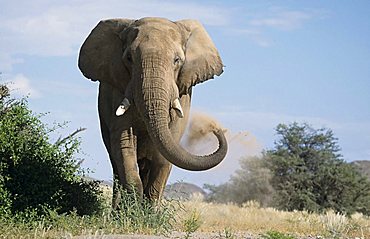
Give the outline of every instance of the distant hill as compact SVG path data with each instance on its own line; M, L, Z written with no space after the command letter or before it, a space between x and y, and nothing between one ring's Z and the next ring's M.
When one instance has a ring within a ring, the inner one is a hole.
M355 166L358 169L361 174L365 176L370 180L370 161L366 160L363 160L359 161L354 161L350 163Z
M84 176L83 178L88 181L99 181L100 185L109 186L109 187L113 187L113 183L110 181L103 180L99 180L95 178L88 176Z
M186 200L190 199L194 194L196 194L200 195L205 198L207 194L203 189L196 185L189 183L182 182L178 182L176 183L170 184L166 186L164 193L164 197L169 199ZM84 176L84 179L88 181L99 181L101 185L105 186L112 187L113 183L111 181L99 180L89 176Z
M205 198L207 197L207 193L200 187L196 185L190 183L180 182L175 182L177 183L170 184L166 186L164 193L164 197L170 199L174 199L187 200L191 198L194 194L198 194L204 197ZM362 160L358 161L354 161L350 163L356 167L354 168L357 168L359 172L370 180L370 161L368 160ZM112 182L108 181L101 181L100 179L100 183L107 186L112 187ZM86 180L97 180L89 176L85 177Z
M174 199L186 200L190 199L194 194L202 195L200 196L206 197L207 193L201 188L196 185L188 183L182 182L178 182L166 186L166 188L164 192L164 196L165 198Z

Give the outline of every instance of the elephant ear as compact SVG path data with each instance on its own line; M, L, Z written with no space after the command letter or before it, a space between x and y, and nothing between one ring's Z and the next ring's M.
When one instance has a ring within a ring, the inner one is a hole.
M188 37L185 48L185 62L182 68L179 76L178 85L181 94L188 94L191 87L197 84L205 81L209 79L213 79L215 75L219 76L223 71L223 64L218 52L214 44L206 31L199 21L193 20L181 20L176 23L183 26Z
M104 20L99 22L89 35L83 44L80 50L78 65L84 76L94 81L103 81L121 89L125 88L129 80L129 74L122 61L123 50L123 43L119 36L121 32L125 30L134 20L122 19L110 19L108 20Z

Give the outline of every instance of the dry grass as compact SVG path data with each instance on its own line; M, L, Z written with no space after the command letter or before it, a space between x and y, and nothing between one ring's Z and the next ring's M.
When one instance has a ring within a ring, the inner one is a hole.
M168 230L178 231L170 238L281 238L354 238L361 239L370 238L370 218L358 213L348 217L329 211L324 214L317 214L305 212L285 212L270 208L262 208L255 202L247 203L241 207L230 204L219 204L203 202L199 197L189 201L180 203L176 201L168 202L160 213L162 217L157 217L152 213L143 214L138 208L133 221L126 217L127 211L120 217L111 218L110 208L100 216L90 217L80 217L76 215L55 215L47 220L23 223L15 222L0 221L0 238L69 238L75 235L92 236L92 238L105 238L106 235L135 233L144 234L156 234ZM261 237L261 235L268 235L274 232L279 232L285 235L292 235L295 237ZM176 218L175 222L165 222L170 218ZM166 221L161 220L163 216ZM203 235L212 235L207 237Z
M179 213L180 222L189 217L196 211L200 214L201 225L198 231L207 232L220 232L226 229L235 232L247 232L255 234L263 234L270 231L275 231L295 235L299 237L316 236L321 236L325 238L370 238L370 218L359 214L354 214L351 218L329 211L322 215L305 212L287 212L281 211L271 208L260 208L258 204L251 202L240 207L231 204L227 205L223 204L206 203L200 200L193 200L184 203L184 210Z

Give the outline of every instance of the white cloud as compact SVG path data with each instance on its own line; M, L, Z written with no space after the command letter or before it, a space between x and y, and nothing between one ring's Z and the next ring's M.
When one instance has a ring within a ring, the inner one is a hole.
M32 87L29 79L22 74L18 74L9 80L10 84L8 85L11 91L12 91L16 94L20 95L21 96L29 95L32 98L37 98L41 97L41 96L40 92L33 87Z
M302 11L288 11L284 10L282 11L273 13L272 16L253 19L249 21L250 26L264 27L268 27L287 31L291 30L295 30L301 27L307 21L314 17L311 13Z
M268 47L272 46L274 41L269 33L269 30L288 31L294 31L303 28L305 24L311 21L325 17L327 14L326 12L322 11L307 9L303 10L287 10L283 8L273 7L266 10L262 12L257 12L253 14L245 14L245 25L237 29L232 30L234 33L243 35L251 41L261 47Z
M13 64L21 62L21 55L50 56L68 56L76 54L85 37L97 23L101 19L121 17L137 19L146 16L160 16L175 20L187 18L197 19L207 26L218 26L230 30L235 24L236 8L224 8L201 3L190 2L149 0L137 1L108 0L104 1L93 0L88 2L76 0L51 2L46 0L37 0L33 1L10 1L3 5L0 17L0 31L3 35L0 39L0 71L11 71ZM266 28L270 28L282 30L294 30L301 27L316 15L311 11L291 11L278 8L273 8L261 13L257 13L253 16L247 15L246 24L235 31L246 36L262 48L271 46L272 42L265 32ZM243 19L243 13L237 17Z
M51 2L44 0L36 1L9 1L2 7L3 13L0 17L0 31L3 35L0 39L0 71L10 71L12 64L19 62L17 55L56 56L67 56L75 54L86 36L97 23L101 19L121 17L134 19L146 16L157 16L166 17L174 20L186 18L194 18L198 19L207 25L227 25L230 19L227 11L223 9L210 6L205 4L176 2L170 1L121 1L117 0L97 1L99 0L85 2L76 0L72 1Z
M324 118L308 116L296 115L281 114L270 112L262 112L250 111L234 110L229 111L227 110L224 112L219 112L215 114L217 118L221 119L225 122L224 124L233 126L233 128L240 129L247 127L249 127L245 129L252 132L257 131L266 131L273 132L274 128L280 123L289 124L295 122L304 123L308 123L313 126L317 128L325 127L334 129L338 129L344 127L344 123L334 122Z
M13 64L22 63L23 61L23 59L15 57L13 57L9 54L8 53L0 52L0 72L11 72L13 68Z
M249 29L235 29L231 30L233 33L239 35L247 37L250 40L254 43L261 47L270 47L272 44L272 42L268 37L264 36L264 32L259 29L253 29L247 28Z
M160 16L175 20L187 18L198 19L206 25L223 27L228 31L233 31L244 35L253 42L262 47L269 47L273 42L267 34L265 29L275 29L289 31L301 28L305 23L322 13L309 10L288 10L275 7L262 12L258 12L252 15L244 14L237 14L236 8L224 8L203 3L155 0L131 1L127 0L87 1L72 0L68 1L52 1L42 0L28 1L23 0L19 1L9 1L2 6L2 13L0 17L0 31L3 35L0 39L0 71L11 72L13 64L22 62L21 55L50 56L68 56L76 54L85 37L97 23L101 19L121 17L137 19L146 16ZM239 18L246 17L244 26L237 26L237 30L233 29L236 19L235 15Z

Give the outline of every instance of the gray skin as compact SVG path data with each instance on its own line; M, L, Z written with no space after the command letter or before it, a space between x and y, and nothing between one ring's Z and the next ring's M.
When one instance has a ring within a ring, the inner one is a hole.
M120 196L116 186L120 185L127 190L135 190L142 198L143 194L152 201L159 200L162 194L173 164L181 168L194 171L207 170L219 164L225 157L227 150L227 143L222 129L214 129L213 132L219 142L219 147L213 154L202 156L192 155L180 146L179 142L185 130L189 114L192 90L193 86L222 73L223 64L216 48L203 27L198 21L190 20L185 20L174 22L161 18L144 18L139 20L119 19L111 19L102 21L94 28L81 47L79 58L79 67L84 76L92 80L100 82L99 89L98 106L102 136L111 161L115 182L113 204L114 209L119 202ZM116 116L115 112L117 108L125 98L130 102L130 106L122 116ZM182 107L182 112L174 103L175 99L179 99Z

